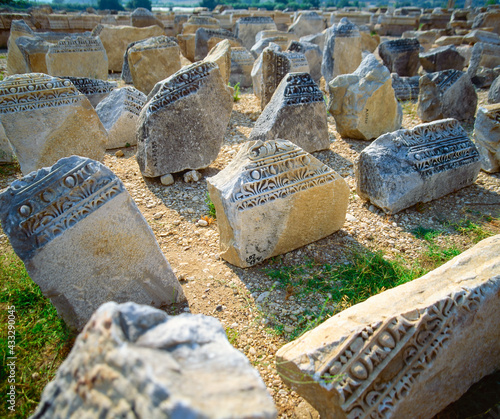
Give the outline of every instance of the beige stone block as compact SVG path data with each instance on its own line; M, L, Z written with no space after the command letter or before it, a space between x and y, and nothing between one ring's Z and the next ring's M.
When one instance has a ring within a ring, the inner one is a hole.
M27 64L22 53L14 41L20 37L32 37L35 35L29 26L22 20L15 20L11 22L10 34L7 45L8 50L7 59L7 71L8 75L23 74L29 71Z
M229 84L229 80L231 71L231 52L232 46L230 40L225 39L220 42L214 47L210 50L204 61L208 61L213 62L217 64L221 75L225 85Z
M196 34L180 34L176 36L182 53L189 61L194 62L195 60L195 54L196 38Z

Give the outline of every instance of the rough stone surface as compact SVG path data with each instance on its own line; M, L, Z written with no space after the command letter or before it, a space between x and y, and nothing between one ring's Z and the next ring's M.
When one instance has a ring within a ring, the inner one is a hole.
M475 76L480 67L485 67L492 68L500 66L500 45L496 45L480 42L475 44L472 50L472 54L470 60L469 66L467 72L471 78Z
M280 349L275 358L280 375L288 385L300 394L319 411L321 417L350 418L371 418L374 412L383 418L431 418L452 402L458 399L471 385L500 367L500 347L498 297L500 293L500 277L497 272L500 261L500 235L483 241L425 276L381 293L334 316L321 325Z
M259 140L264 141L284 138L310 153L321 150L328 149L330 145L328 129L326 108L322 92L314 81L309 73L290 73L283 78L267 106L258 118L248 140Z
M180 49L174 38L163 36L159 36L135 43L134 45L127 50L129 69L133 81L134 87L147 95L157 82L165 79L175 73L181 68L180 55Z
M235 30L235 35L242 40L242 46L249 50L252 48L255 43L255 38L258 32L265 30L278 30L277 26L271 17L244 17L239 19L236 23Z
M480 42L495 44L500 44L500 36L493 32L486 31L475 29L464 36L463 41L469 44L474 44Z
M188 17L190 18L182 25L182 34L196 34L197 30L201 28L212 30L220 30L220 22L216 19L211 17L205 16L193 16Z
M337 130L342 137L366 140L375 138L385 133L399 129L402 121L402 109L396 99L390 74L387 68L377 60L372 53L365 57L356 71L351 74L338 76L329 83L330 101L328 106L330 114L334 117Z
M344 179L331 169L289 141L279 140L264 142L259 141L245 143L233 160L226 168L213 177L207 179L210 197L216 208L221 248L221 257L233 265L244 267L252 266L270 257L282 254L327 236L340 229L344 222L347 208L349 189Z
M459 53L454 45L449 45L432 49L419 55L420 63L425 71L430 72L434 72L451 69L462 70L464 69L465 58Z
M100 119L108 133L107 149L112 149L121 147L137 145L136 132L136 124L140 113L147 99L143 93L132 87L128 86L113 91L97 106L96 111Z
M159 26L159 27L163 28L162 22L157 19L151 11L143 7L139 7L134 10L130 15L130 20L133 27L143 28L144 27L149 27L155 25Z
M221 75L225 85L229 83L231 72L231 53L232 49L231 44L229 40L226 39L221 41L212 48L207 55L203 61L212 62L218 65Z
M471 79L471 81L477 88L486 89L490 87L495 79L500 75L500 65L494 68L483 67L479 67L475 74Z
M241 40L239 39L231 32L227 30L223 29L214 30L214 29L199 28L196 32L195 37L195 61L199 61L204 59L212 48L220 42L227 39L231 47L241 47Z
M121 182L107 167L96 161L76 156L72 156L58 161L54 166L41 169L13 182L9 188L0 195L0 217L3 229L16 253L22 259L31 278L51 301L67 324L80 331L95 310L105 301L134 302L159 306L185 300L183 291L164 256L151 229Z
M419 91L419 84L420 76L406 77L401 77L395 73L391 73L392 84L396 97L398 101L415 101L418 99Z
M26 23L24 20L13 20L11 23L10 34L7 45L8 49L7 60L7 72L9 75L22 74L29 72L24 56L18 47L16 43L17 38L22 37L34 37L35 35L31 28Z
M487 12L478 14L473 20L472 29L481 28L490 28L496 33L500 35L500 10L493 9Z
M83 417L90 414L101 417L172 418L242 419L246 418L271 419L276 418L276 410L260 376L245 356L228 342L224 329L218 319L200 314L181 314L173 317L160 310L132 303L118 304L110 302L100 306L77 339L68 357L60 367L55 378L46 388L33 419L61 417ZM82 375L89 380L78 380Z
M252 87L253 84L251 75L255 60L253 56L246 48L242 47L236 48L231 48L231 63L229 80L232 85L239 83L241 87Z
M290 39L285 36L276 36L272 37L268 37L260 40L256 42L250 51L256 59L263 51L271 43L277 44L281 50L286 50L290 43Z
M5 131L1 123L0 124L0 163L11 163L15 161L15 154L9 141L5 133Z
M481 156L481 169L487 172L491 173L500 171L500 103L491 105L487 105L483 107L479 107L476 117L474 128L474 136L476 145Z
M374 204L389 214L396 213L417 203L431 201L474 183L480 169L480 157L477 149L458 122L453 119L446 119L416 126L409 130L404 129L383 135L361 152L356 175L358 195Z
M255 60L251 71L251 75L254 95L260 100L262 100L262 91L261 93L263 79L262 78L263 54L260 54L258 58ZM271 49L276 52L280 52L281 48L277 44L271 43L267 48Z
M46 56L47 53L51 44L39 37L20 36L15 40L15 44L23 56L26 64L26 72L30 72L47 73Z
M474 117L477 104L477 94L468 74L458 70L446 70L441 72L426 74L420 78L417 113L421 120L426 122L446 118L454 118L460 120L466 120Z
M327 84L337 76L343 74L348 74L354 72L358 67L362 60L361 47L361 35L356 25L351 22L346 18L342 18L339 23L334 25L327 31L325 43L323 51L322 74Z
M419 57L420 44L416 38L406 38L382 42L379 46L379 54L383 61L391 73L396 73L401 76L413 76L417 75L418 68L420 64Z
M0 119L20 164L22 172L26 174L46 166L51 166L60 159L74 154L99 160L103 157L107 140L107 133L88 99L76 89L70 81L37 73L24 74L26 75L10 76L0 83Z
M62 77L72 82L75 87L83 94L87 97L94 108L105 98L109 95L111 91L117 88L117 83L103 80L85 78L69 77Z
M500 103L500 76L498 76L494 81L491 86L488 95L488 103L492 104L495 103Z
M133 81L128 60L128 53L129 51L133 46L142 41L136 41L131 43L127 46L127 47L123 57L123 63L121 73L121 79L127 84L133 84Z
M316 12L310 11L301 13L297 19L289 28L289 32L293 33L300 37L316 34L322 32L325 28L325 22L322 16L321 16Z
M373 53L374 53L380 43L380 36L375 34L371 34L370 32L362 31L360 31L361 41L361 47L362 51L367 51Z
M301 42L309 42L313 44L318 45L322 51L324 50L325 40L326 38L325 31L321 32L323 33L319 33L302 37L298 40Z
M322 51L318 45L308 42L292 41L288 47L288 51L292 52L296 52L304 54L308 62L310 73L315 82L319 83L322 76L321 72L322 56Z
M119 26L103 25L99 24L93 31L92 34L100 38L108 56L108 65L109 71L121 72L123 65L123 58L129 44L152 37L164 35L164 31L160 27L156 25L142 28L138 28L130 26Z
M50 46L46 55L46 61L48 74L55 76L64 76L81 77L106 80L108 76L108 60L105 49L99 37L78 37L69 37L60 41L55 45Z
M184 68L160 83L153 91L154 95L142 109L137 125L137 160L142 173L148 177L155 177L190 169L197 169L206 167L217 157L232 110L233 98L222 78L216 64L209 62L200 62Z

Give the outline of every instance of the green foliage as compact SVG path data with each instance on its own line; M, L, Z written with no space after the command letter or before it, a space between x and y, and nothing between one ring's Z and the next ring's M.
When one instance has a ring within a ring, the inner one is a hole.
M218 1L214 0L201 0L200 5L202 7L206 7L210 10L212 10L219 4Z
M152 4L151 0L130 0L126 3L126 7L129 9L143 8L147 9L151 11L152 9Z
M423 239L429 242L431 242L437 237L443 233L443 231L430 228L428 228L421 226L416 227L418 228L413 229L411 233L416 237L420 239Z
M98 0L97 3L97 8L101 10L124 10L124 9L119 0Z
M233 98L234 102L236 102L240 100L240 84L239 82L235 84L233 88L234 89Z
M464 219L456 223L451 223L450 225L454 230L463 235L468 236L475 244L482 240L493 235L493 233L484 229L483 227L473 222L468 219Z
M206 196L205 201L208 207L208 213L212 218L216 219L216 212L215 207L212 201L208 192L207 192Z
M234 346L236 345L239 335L239 333L237 329L231 328L227 328L226 331L226 333L229 343Z

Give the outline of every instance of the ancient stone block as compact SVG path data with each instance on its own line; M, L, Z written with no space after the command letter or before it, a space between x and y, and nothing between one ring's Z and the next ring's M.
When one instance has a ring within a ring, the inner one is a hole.
M457 50L454 45L449 45L432 49L419 55L420 63L426 72L434 72L451 69L463 70L465 61L465 59Z
M390 74L386 67L377 60L373 54L368 54L363 60L357 70L351 74L338 76L329 83L330 101L328 107L331 114L334 118L338 133L344 137L367 140L373 139L383 134L400 128L402 120L402 109L396 99Z
M299 41L299 37L296 35L292 33L274 30L264 30L257 33L257 34L255 39L256 43L264 39L268 38L272 38L278 36L282 37L286 37L290 42L293 41Z
M467 186L474 182L480 169L479 153L465 131L455 119L446 119L416 126L408 130L404 129L383 135L362 151L358 164L357 177L357 193L363 198L369 200L387 213L396 213L419 202L428 202Z
M302 12L297 19L289 28L289 32L293 33L300 37L319 33L323 31L326 27L324 19L317 12L311 11L306 12Z
M272 140L264 143L260 141L245 143L231 163L223 170L207 180L210 197L216 208L221 248L221 257L232 264L241 267L252 266L270 257L282 254L327 236L340 229L345 219L349 190L345 181L334 171L289 141L283 140Z
M9 75L22 74L29 72L25 59L22 53L19 49L16 43L17 38L22 37L34 37L35 35L32 29L28 26L24 20L13 20L11 23L10 34L7 45L8 49L7 60L7 72Z
M474 128L474 133L475 143L481 156L481 169L487 172L491 173L500 171L500 103L490 105L486 105L483 107L479 107L476 117Z
M471 56L469 66L467 72L470 78L475 76L480 67L485 67L492 68L500 66L500 45L496 45L479 42L474 45Z
M418 99L419 91L419 84L420 76L406 77L401 77L395 73L391 73L392 83L396 98L399 101L415 101Z
M472 29L481 28L491 28L495 33L500 34L500 10L493 9L486 12L478 14L473 20Z
M463 37L463 42L470 44L474 44L480 42L495 44L500 44L500 36L493 32L486 31L475 29Z
M479 67L473 77L471 77L471 81L477 88L486 89L490 87L495 79L500 75L500 65L494 68L483 67Z
M361 47L362 51L367 51L373 53L377 48L380 43L380 36L375 34L372 35L370 32L364 31L360 31L361 41Z
M15 154L9 141L5 133L5 131L2 125L0 123L0 163L11 163L15 161Z
M121 72L123 64L123 58L128 46L133 42L143 40L152 37L164 35L163 30L158 26L151 26L143 28L137 28L130 26L118 26L104 25L100 24L94 28L92 35L100 38L108 56L108 65L109 71L117 72Z
M139 7L134 10L130 15L131 26L140 28L149 27L156 25L163 29L163 24L157 19L151 11L143 7Z
M327 84L338 75L345 74L353 73L362 61L361 46L361 38L360 33L356 25L355 25L346 18L342 18L340 22L327 30L325 43L323 53L322 70L322 74Z
M62 77L72 82L75 87L83 94L87 97L94 108L98 105L101 100L108 96L111 91L117 88L117 83L103 80L85 78L69 77Z
M242 45L248 50L252 48L255 43L255 37L258 32L265 30L278 30L275 23L271 17L242 17L236 22L235 31L236 36L242 41Z
M159 36L137 42L127 50L129 69L133 81L134 87L141 91L147 95L157 82L165 79L173 74L181 68L180 55L180 49L174 38L163 36Z
M96 107L96 111L108 134L108 139L106 148L110 149L134 145L137 145L136 132L136 124L140 113L147 99L143 93L136 89L130 86L114 90Z
M420 64L419 57L420 44L417 39L411 38L406 38L382 42L379 46L379 54L383 61L391 73L396 73L401 76L413 76L417 75L418 68Z
M108 61L105 49L99 37L82 37L78 36L73 38L66 38L60 41L55 45L51 45L46 55L47 70L50 75L55 76L64 76L81 77L106 80L108 76Z
M258 58L255 61L251 71L252 83L253 87L253 91L256 97L260 100L262 99L261 88L262 90L262 74L263 58L263 54L260 54ZM267 48L274 50L276 52L280 52L281 49L278 44L270 43Z
M67 324L76 329L81 329L96 309L105 301L134 302L159 306L185 300L182 289L161 251L152 231L121 182L107 167L93 160L75 156L58 160L54 166L41 169L13 182L9 188L0 195L0 216L3 230L8 236L13 249L23 261L31 278L51 301Z
M238 47L234 48L231 48L231 60L230 75L229 80L232 85L239 83L241 87L251 87L253 82L252 81L251 73L255 61L253 56L246 48L242 47Z
M217 30L213 29L200 28L196 31L195 38L195 61L199 61L204 59L207 55L210 50L215 47L215 45L224 40L228 40L230 46L235 47L241 47L241 41L231 32L222 28Z
M328 149L330 145L327 120L326 106L323 98L323 94L309 73L290 73L283 78L268 104L257 120L248 140L259 140L264 141L284 138L310 153L321 150Z
M293 52L277 52L275 47L267 47L262 54L262 83L260 91L261 91L261 109L264 109L267 104L271 99L274 92L285 75L291 72L309 72L309 68L307 60L304 54Z
M190 16L188 20L182 25L183 29L182 30L182 34L186 35L187 34L195 34L199 28L204 28L212 30L220 30L220 24L218 20L214 18L206 16Z
M225 85L227 85L229 82L231 71L231 53L232 49L231 44L229 40L226 39L221 41L211 49L203 61L212 62L218 65L221 75Z
M438 47L450 45L455 45L457 46L463 43L463 36L457 36L442 36L438 38L435 42L435 43Z
M289 47L290 42L289 38L285 36L276 36L272 37L268 37L260 40L256 42L250 51L256 59L263 51L271 43L277 44L281 50L285 50Z
M321 78L322 51L318 45L308 42L292 41L288 47L288 51L292 52L296 52L304 54L308 62L310 73L315 82L318 84Z
M419 86L419 92L417 112L418 116L424 121L431 121L444 118L454 118L460 120L466 120L474 117L477 104L477 94L471 81L467 73L457 70L445 70L445 71L423 75L420 79Z
M160 83L153 91L158 90L141 111L137 125L137 161L144 176L155 177L188 169L197 169L207 167L218 155L233 106L233 98L223 81L217 65L211 62L199 62L186 67Z
M20 36L15 41L16 45L24 58L26 65L26 72L47 73L46 56L47 53L51 44L39 37L35 37Z
M23 173L27 174L42 167L52 165L60 159L74 154L99 160L103 157L107 140L106 132L89 100L75 88L71 81L36 73L24 74L26 75L10 76L0 83L0 118L20 164Z
M302 37L298 40L301 42L309 42L313 44L318 45L323 52L324 48L326 36L324 30L322 33L315 34Z
M85 417L91 415L105 417L170 418L195 418L276 419L276 411L262 379L244 355L229 343L222 325L216 318L198 314L194 315L186 313L171 317L163 311L134 303L117 304L110 301L99 308L76 340L72 350L59 369L53 381L45 388L39 405L32 419L63 417ZM88 377L87 381L77 377Z
M492 104L496 103L500 103L500 76L498 76L494 81L491 86L488 93L488 103Z

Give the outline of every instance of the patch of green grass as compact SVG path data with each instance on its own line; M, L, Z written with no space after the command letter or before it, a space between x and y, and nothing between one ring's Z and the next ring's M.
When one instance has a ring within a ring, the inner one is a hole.
M477 243L482 240L493 235L493 233L489 231L484 229L484 227L476 223L475 223L468 219L464 219L456 223L451 223L450 225L454 230L463 235L467 236L471 239L473 243Z
M7 357L12 355L8 346L8 330L7 325L8 307L15 307L15 345L12 349L15 357L15 380L16 402L15 412L9 411L4 397L0 406L0 417L26 418L33 411L39 401L42 390L53 378L57 369L70 350L74 340L75 336L58 316L56 310L47 298L43 296L39 288L29 277L22 263L14 253L0 255L0 317L0 347L2 348L3 360L0 370L0 393L5 396L10 388L9 377L10 371L7 367Z
M434 239L440 235L444 233L442 232L444 231L431 228L427 228L422 226L418 226L418 227L412 230L411 233L417 238L425 240L429 242L433 242Z
M226 330L226 334L229 342L232 346L236 346L237 341L239 336L239 333L237 329L231 328L227 328Z
M240 94L240 83L238 82L233 86L231 86L230 82L228 85L233 88L233 101L236 102L240 100L241 99Z
M216 213L215 206L212 201L208 192L207 192L206 196L205 201L208 207L208 215L213 218L216 219Z

